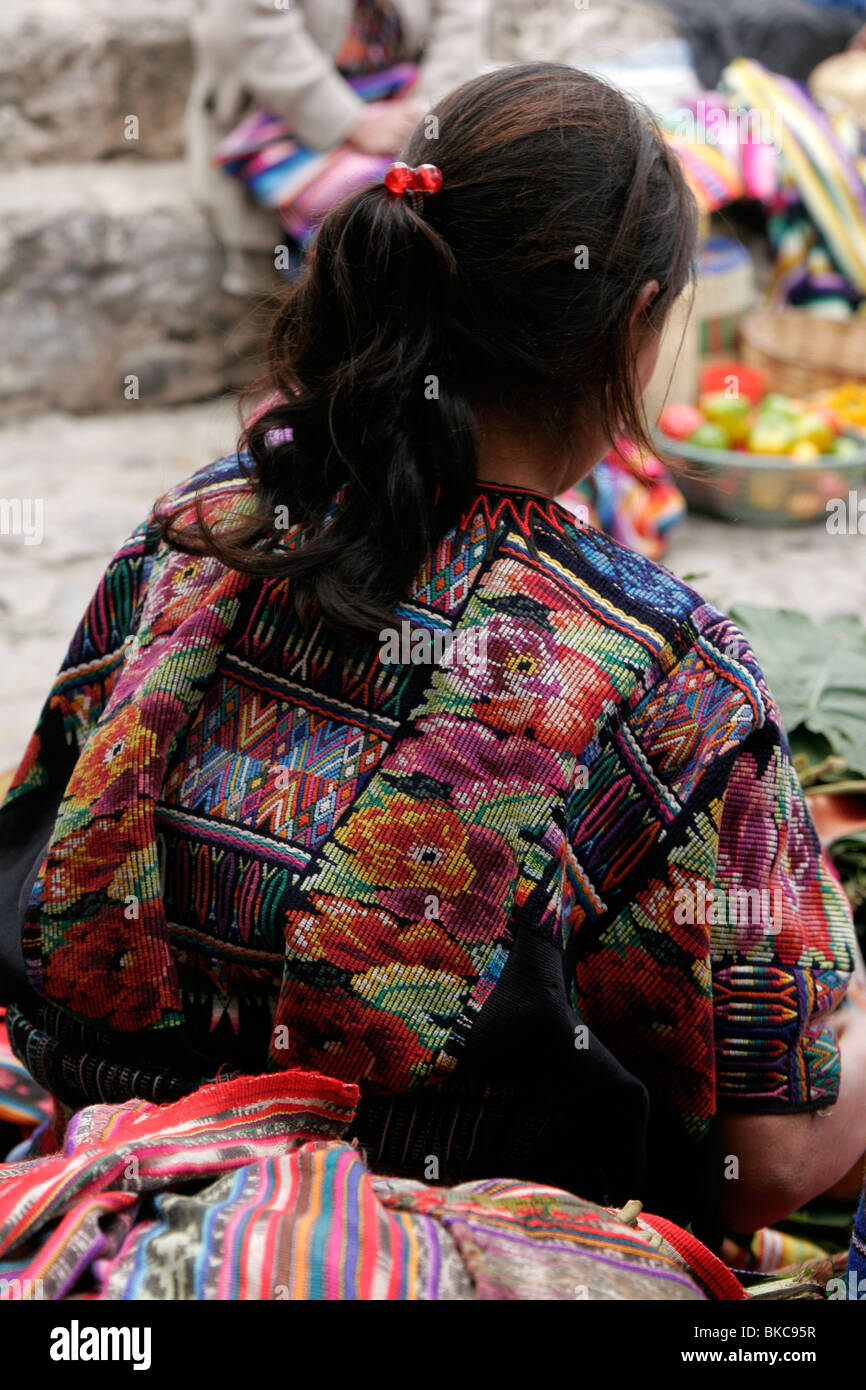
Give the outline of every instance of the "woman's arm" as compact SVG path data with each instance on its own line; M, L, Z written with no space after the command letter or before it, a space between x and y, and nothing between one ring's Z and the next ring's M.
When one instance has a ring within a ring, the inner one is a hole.
M222 57L254 100L286 120L299 140L317 149L328 149L345 139L366 107L337 69L330 55L319 47L306 26L303 5L296 0L286 0L278 7L270 0L211 0L207 18L206 41L219 49Z
M853 1008L838 1029L841 1073L838 1101L824 1113L773 1115L724 1114L719 1122L718 1192L720 1212L724 1221L736 1232L750 1232L779 1220L837 1183L866 1152L866 1012ZM737 1157L737 1177L725 1176L732 1168L730 1157Z

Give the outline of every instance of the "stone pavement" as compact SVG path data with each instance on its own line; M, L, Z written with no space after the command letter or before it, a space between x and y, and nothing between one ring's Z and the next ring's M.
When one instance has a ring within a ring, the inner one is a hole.
M675 533L664 564L725 612L740 603L798 609L818 620L853 614L866 620L866 535L832 535L820 524L783 528L763 528L735 525L691 515Z
M234 447L237 425L234 402L223 401L161 409L145 409L130 401L123 410L91 418L49 414L0 428L0 497L43 499L45 536L40 544L27 545L21 536L0 534L0 771L18 760L63 652L105 564L132 528L145 516L154 499L172 483ZM666 562L680 576L687 577L711 601L724 609L742 601L799 608L819 618L846 613L863 615L866 604L866 537L830 536L822 526L768 531L730 525L697 517L689 518L676 534Z
M0 497L42 499L45 534L41 544L27 544L22 536L0 535L0 772L19 757L71 635L108 560L130 532L147 514L154 500L173 483L234 447L236 420L233 405L228 401L149 411L130 401L124 410L91 418L48 414L0 428Z

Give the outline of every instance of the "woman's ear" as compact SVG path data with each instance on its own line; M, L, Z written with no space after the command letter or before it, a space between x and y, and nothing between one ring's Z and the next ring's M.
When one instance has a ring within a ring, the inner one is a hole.
M648 332L649 325L646 320L646 311L659 292L659 283L654 278L643 285L636 298L630 316L629 327L636 368L637 378L641 391L645 390L651 378L657 362L661 345L661 332Z
M630 316L630 328L633 333L640 334L643 326L641 320L649 306L658 294L660 289L659 282L654 279L645 283L641 288L633 304Z

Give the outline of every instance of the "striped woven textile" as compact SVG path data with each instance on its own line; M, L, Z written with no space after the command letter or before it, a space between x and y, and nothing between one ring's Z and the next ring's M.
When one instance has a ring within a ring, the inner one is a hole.
M301 244L307 244L323 215L337 200L368 182L380 181L393 156L367 155L345 143L325 151L316 150L294 139L289 126L271 111L261 110L252 113L218 146L213 159L229 175L241 179L257 202L278 212L284 227ZM357 95L369 103L405 95L417 79L417 66L405 62L387 70L346 79Z
M686 178L702 212L711 213L745 195L745 183L740 165L730 158L727 152L719 149L704 139L688 138L668 129L665 135L681 160Z
M829 115L820 109L796 82L768 71L758 62L739 58L727 67L722 80L732 99L747 107L774 111L781 128L781 166L784 197L801 202L834 265L859 296L866 294L866 184L854 153L845 146ZM776 246L779 257L776 273L784 281L793 278L798 260L810 246L801 251L799 247L791 253L783 243Z
M670 530L684 518L686 510L685 499L665 466L655 456L643 456L628 440L620 439L588 476L557 499L582 521L613 536L616 541L655 561L661 559L667 549Z
M52 1102L46 1092L32 1077L15 1056L9 1044L5 1018L5 1008L0 1007L0 1141L7 1136L11 1140L27 1136L33 1128L49 1120L52 1115Z
M557 1189L502 1180L486 1180L451 1188L370 1174L360 1150L338 1138L352 1120L358 1089L317 1074L293 1071L271 1076L233 1078L204 1087L180 1101L161 1106L139 1101L86 1108L70 1120L61 1154L0 1166L0 1298L295 1300L701 1299L706 1296L675 1251L606 1210Z

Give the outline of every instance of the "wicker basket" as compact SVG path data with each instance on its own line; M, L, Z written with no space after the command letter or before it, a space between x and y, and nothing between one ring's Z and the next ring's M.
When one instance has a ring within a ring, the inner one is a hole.
M695 315L699 325L701 358L705 360L726 360L735 355L743 317L753 306L757 299L753 261L748 251L738 242L726 237L711 237L701 248L695 294Z
M799 397L820 389L833 388L848 380L866 381L866 319L857 317L846 320L823 318L795 308L775 309L762 306L745 317L741 329L741 353L743 360L761 369L766 374L767 390Z

